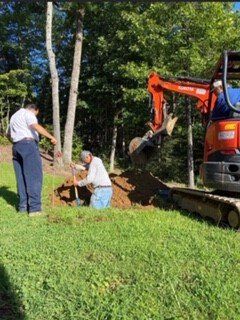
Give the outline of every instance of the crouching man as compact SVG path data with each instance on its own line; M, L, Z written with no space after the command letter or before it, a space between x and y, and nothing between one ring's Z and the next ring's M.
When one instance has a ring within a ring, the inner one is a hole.
M84 162L83 166L77 165L72 164L71 167L73 167L77 170L83 170L87 169L88 171L87 177L85 179L78 181L74 176L74 185L81 187L85 186L89 184L92 184L94 188L94 191L91 197L90 204L91 207L98 209L106 208L110 207L110 204L113 192L112 189L111 181L101 159L92 155L92 153L88 151L82 151L81 156L81 160Z

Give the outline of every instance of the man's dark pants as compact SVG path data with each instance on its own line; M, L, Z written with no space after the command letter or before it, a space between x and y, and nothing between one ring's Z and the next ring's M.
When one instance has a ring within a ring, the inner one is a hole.
M42 163L37 143L33 140L22 140L18 142L13 144L13 161L16 178L17 182L18 194L20 199L19 204L19 212L26 212L24 211L32 212L41 211L41 195L43 175L42 174Z

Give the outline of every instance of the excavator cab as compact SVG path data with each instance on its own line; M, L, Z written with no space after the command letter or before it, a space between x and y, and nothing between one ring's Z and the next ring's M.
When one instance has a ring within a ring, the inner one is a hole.
M230 110L231 110L230 115L231 118L240 118L240 104L239 102L234 105L231 102L227 88L229 87L229 81L236 80L240 80L240 52L234 51L224 51L224 52L218 63L212 78L211 81L211 85L217 80L222 80L224 97ZM212 96L210 96L210 101L212 98Z
M232 89L229 82L233 81L240 80L240 52L225 51L218 63L214 74L211 80L211 86L215 80L221 80L222 84L224 100L223 99L225 107L228 106L228 115L217 119L212 118L207 127L205 139L204 152L204 161L201 166L200 171L204 186L221 192L240 194L240 108L239 104L240 96L240 88ZM238 92L238 96L233 104L233 96L229 96L234 92ZM215 105L212 104L211 112L217 106L218 100ZM210 93L210 103L212 98Z

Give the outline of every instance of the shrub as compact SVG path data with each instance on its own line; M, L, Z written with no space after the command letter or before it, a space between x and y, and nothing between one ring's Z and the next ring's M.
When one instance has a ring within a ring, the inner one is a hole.
M11 144L11 143L7 138L6 136L0 135L0 145L2 146L6 146Z
M79 160L80 155L83 148L83 144L80 137L74 132L73 138L72 153L72 157L73 161L75 161ZM40 148L41 148L46 152L48 153L52 151L53 149L53 147L50 140L48 138L42 137L39 143ZM44 127L50 132L53 132L53 130L52 126L48 125ZM62 142L63 140L63 134L62 136Z
M78 161L81 153L83 149L83 144L80 137L75 133L77 132L74 132L73 139L72 153L72 157L73 161Z

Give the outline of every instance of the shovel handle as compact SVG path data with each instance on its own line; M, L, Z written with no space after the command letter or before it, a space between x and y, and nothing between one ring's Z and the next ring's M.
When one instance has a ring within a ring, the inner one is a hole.
M75 195L76 199L79 198L78 191L77 187L75 186L74 185Z
M78 192L77 186L74 186L75 196L77 206L80 206L81 205L79 197ZM76 169L72 168L72 174L74 178L76 174Z
M75 189L75 197L77 206L80 206L81 204L80 199L78 194L78 190L76 186L74 187Z

